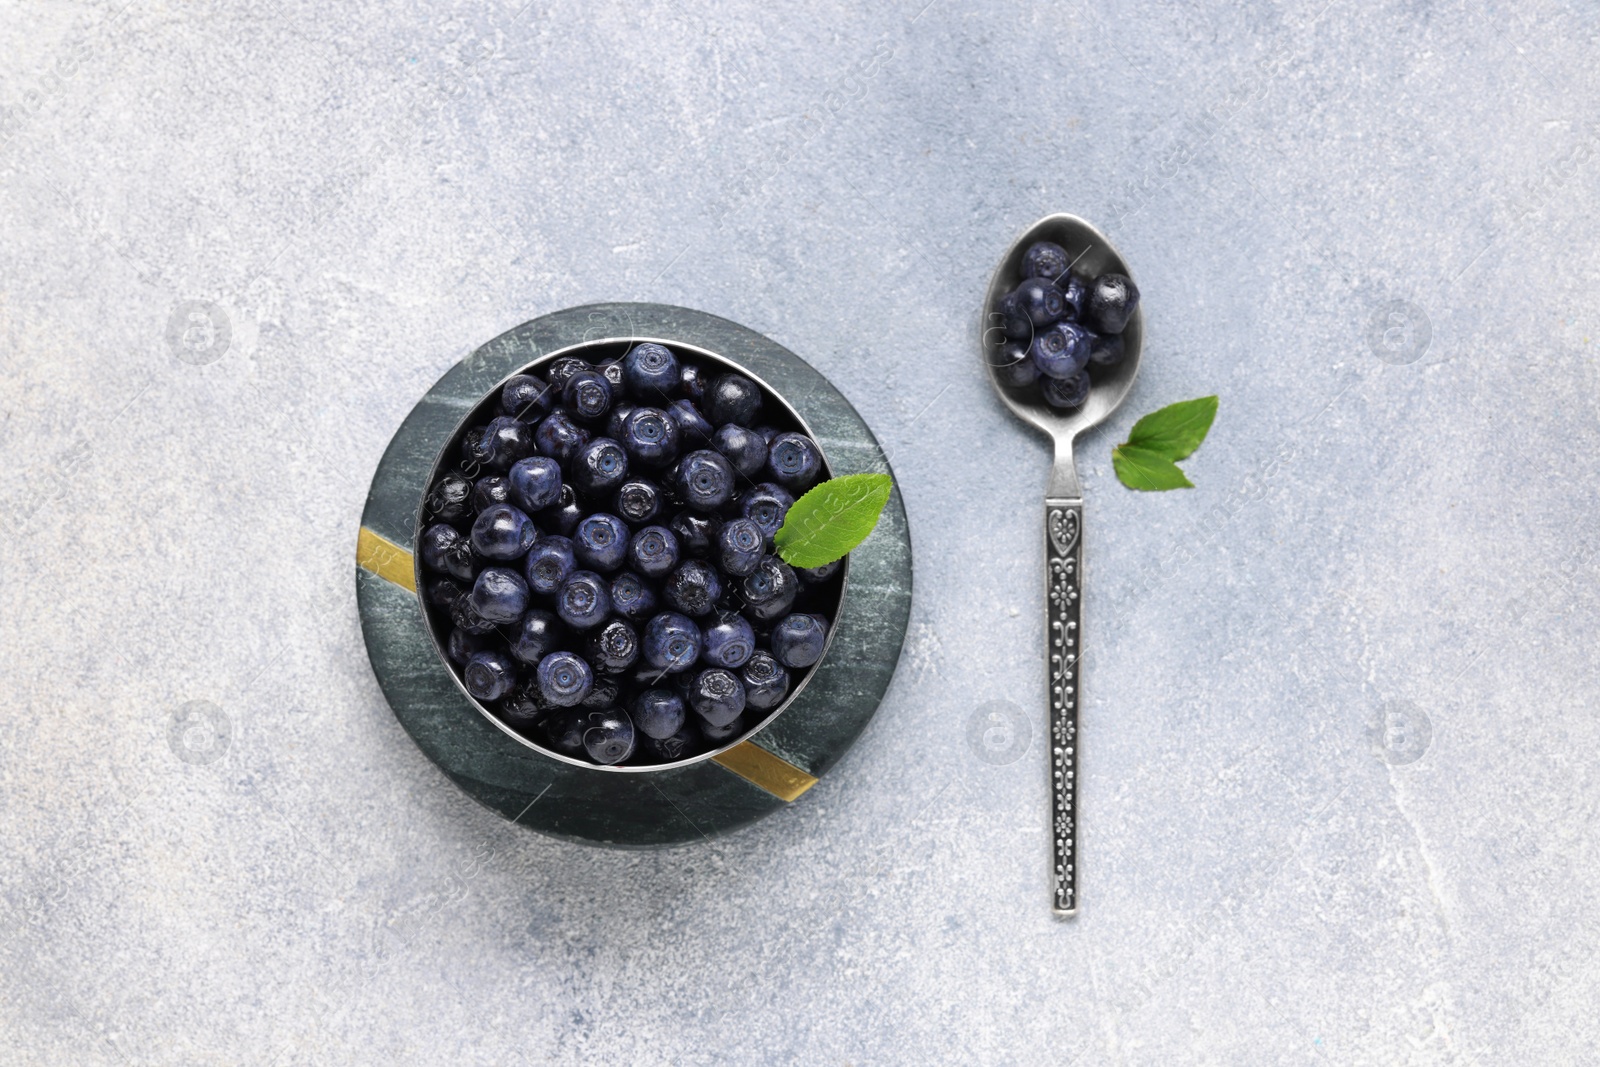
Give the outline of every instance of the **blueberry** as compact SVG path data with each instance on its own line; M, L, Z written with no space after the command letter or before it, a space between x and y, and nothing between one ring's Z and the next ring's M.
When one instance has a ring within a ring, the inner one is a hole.
M769 541L782 525L789 509L794 504L794 497L780 486L770 483L761 483L742 494L739 499L739 509L743 517L751 520L761 529L764 536Z
M628 352L623 361L624 379L630 391L636 396L663 395L669 394L678 386L681 376L681 368L675 355L666 347L655 343L647 342L638 345Z
M496 474L482 476L475 481L473 492L473 505L475 510L480 512L495 504L511 502L508 479L504 476Z
M1015 309L1026 315L1031 325L1035 328L1046 326L1060 319L1066 310L1065 296L1054 283L1038 278L1030 278L1023 281L1012 293Z
M755 636L749 622L736 613L725 613L703 631L703 646L700 659L708 665L733 669L740 668L749 660L755 649Z
M562 480L559 462L552 457L539 455L522 459L513 464L506 478L512 502L528 513L539 511L557 503L561 494Z
M707 558L713 552L722 524L716 517L688 511L683 511L674 516L669 525L678 539L681 553L686 558Z
M1029 246L1022 259L1022 275L1026 278L1040 278L1055 282L1068 272L1070 261L1064 248L1052 242L1040 241Z
M1100 275L1089 288L1085 315L1087 323L1097 332L1104 334L1120 334L1137 307L1140 295L1136 285L1126 275L1112 272Z
M699 671L693 678L688 695L688 703L704 721L714 727L727 726L743 713L746 703L746 695L743 684L735 673L719 667Z
M747 729L747 724L742 716L738 716L721 726L715 726L701 718L698 723L699 731L705 740L714 745L719 745L740 735Z
M465 540L456 528L443 523L437 523L426 528L419 539L418 548L424 567L433 571L448 574L463 581L469 581L473 578L470 556L463 551Z
M770 446L771 442L781 431L774 427L770 426L758 426L752 431L762 438L763 441Z
M699 747L698 731L686 723L675 732L667 737L659 739L644 734L640 739L640 746L660 763L673 763L693 755Z
M571 376L581 371L592 371L593 367L585 360L574 357L563 357L552 361L545 373L546 380L554 389L556 394L560 393Z
M466 592L459 583L450 578L435 578L427 581L424 587L424 594L427 601L448 611Z
M1063 294L1066 306L1062 317L1063 321L1081 321L1088 298L1086 283L1076 275L1069 275L1066 279L1056 282Z
M798 580L791 567L777 556L765 556L754 572L741 581L740 590L746 604L747 614L758 621L770 621L788 613L798 593Z
M532 546L537 536L537 531L529 517L519 509L509 504L495 504L482 511L473 525L471 537L473 548L484 557L495 560L512 560L523 556Z
M577 568L576 558L573 543L569 538L558 535L547 535L538 539L526 558L524 573L530 589L537 594L548 596L556 593Z
M509 692L517 679L516 666L510 658L500 651L487 649L476 653L468 660L463 670L463 674L467 691L476 699L486 701L498 700Z
M510 624L518 621L527 607L528 587L522 576L509 568L490 566L480 572L469 595L470 605L481 617L494 624Z
M557 409L540 422L535 432L535 438L538 449L542 454L555 458L564 465L568 464L577 450L591 439L590 432L576 423L566 411Z
M588 695L593 685L593 676L589 664L577 654L567 651L557 651L546 656L538 663L537 678L542 695L550 704L560 707L570 707L576 705Z
M632 567L641 574L653 578L660 578L671 572L679 563L680 553L677 537L670 529L662 526L649 526L635 532L628 547L628 560Z
M754 521L743 517L724 523L717 537L717 562L725 573L734 577L742 577L752 573L759 564L765 548L766 535Z
M615 765L627 759L634 753L636 744L635 730L626 713L614 709L589 713L583 736L583 748L595 762L604 765Z
M1061 379L1072 377L1088 364L1090 345L1090 335L1082 326L1068 322L1061 322L1043 331L1035 337L1030 354L1039 371L1047 377Z
M463 596L450 609L451 618L457 628L473 634L488 634L496 628L494 624L482 618L471 605L470 598Z
M616 707L622 693L616 677L597 676L589 694L578 706L586 709L605 710Z
M599 372L606 380L610 388L611 400L613 406L626 396L628 391L625 380L624 366L620 359L616 359L604 363L598 368Z
M519 374L507 380L501 391L501 406L505 414L526 422L535 422L549 411L555 391L545 382L531 375Z
M1089 354L1089 361L1094 364L1104 366L1114 365L1122 360L1125 350L1124 336L1120 334L1104 335L1091 335L1091 342Z
M769 710L778 706L787 695L790 684L789 674L771 654L765 651L756 651L744 667L741 676L745 686L747 707L759 710Z
M992 319L997 319L1006 338L1020 341L1026 344L1030 343L1034 330L1033 324L1014 291L1001 297L996 305Z
M447 656L451 661L464 666L474 655L488 647L490 639L486 635L476 634L458 627L451 630L447 645Z
M644 480L631 480L622 484L617 490L613 502L614 511L632 525L643 525L656 517L661 508L661 495L654 483Z
M620 439L629 456L646 468L663 468L677 457L681 434L678 422L661 409L649 407L638 407L631 412L622 425Z
M746 479L754 476L766 465L768 454L767 441L754 431L730 422L718 428L712 438L712 447L726 458L735 470Z
M553 613L539 608L532 608L523 615L509 642L509 650L513 657L526 664L535 665L546 656L557 649L565 637L565 627Z
M614 402L604 426L604 436L621 441L623 436L623 428L626 418L636 409L635 405L623 402Z
M654 615L646 625L642 645L643 656L649 665L659 671L676 672L686 670L698 659L702 646L702 636L699 629L691 619L678 613L669 611Z
M698 365L686 364L681 371L677 389L678 395L697 404L703 402L709 386L708 376Z
M706 408L710 421L717 425L732 423L744 426L752 425L760 411L762 402L760 387L748 378L735 372L720 375L713 383L707 393Z
M668 417L677 424L681 441L709 442L714 432L712 425L704 418L692 402L685 400L676 400L665 409Z
M612 397L610 384L603 374L591 369L578 371L570 376L563 386L562 395L563 402L575 418L591 421L601 418L610 408Z
M500 416L491 420L484 429L478 448L483 463L496 470L507 470L516 460L535 453L536 445L533 428L526 423L509 416Z
M592 440L578 450L572 463L572 480L579 492L591 495L607 494L622 484L626 480L628 472L628 457L620 443L608 438L600 437Z
M457 472L447 472L435 483L425 501L425 515L446 522L458 521L467 517L472 513L470 500L473 487L471 480Z
M768 470L775 481L794 491L803 491L815 480L821 468L821 455L813 441L802 434L790 432L777 435L772 441L768 462Z
M679 465L676 481L676 490L687 505L700 511L713 511L731 500L735 485L735 474L729 462L719 453L708 449L688 453Z
M569 756L580 757L586 755L583 743L583 736L588 727L587 713L573 708L555 708L545 719L540 726L550 748Z
M485 427L472 427L463 433L460 446L463 468L472 470L475 474L477 469L487 464L490 455L489 444L485 442Z
M1080 407L1086 400L1089 394L1091 384L1087 371L1081 371L1067 379L1042 378L1044 399L1053 407L1064 410Z
M610 588L614 612L636 622L644 621L654 614L657 601L654 589L638 575L632 572L622 572L612 580Z
M677 733L684 725L686 713L683 699L669 689L653 688L641 692L633 702L633 720L639 730L647 737L660 740L668 738Z
M621 673L634 665L639 655L639 639L633 626L621 619L611 619L588 636L585 648L588 660L596 670L606 673Z
M795 568L797 575L805 582L809 584L817 584L827 581L839 572L843 564L842 558L815 568Z
M1040 372L1030 353L1030 346L1020 341L1008 340L996 355L990 357L996 378L1004 385L1014 388L1024 388L1037 382Z
M627 557L630 534L628 527L620 518L604 513L596 513L580 521L573 536L574 551L578 561L597 571L608 572L618 569Z
M543 722L553 709L538 687L536 678L524 678L503 699L497 711L499 718L520 732L526 733L535 729Z
M557 503L539 513L539 522L550 532L566 537L571 536L586 512L577 501L576 493L570 484L563 483Z
M691 559L680 565L667 579L663 587L663 598L669 607L686 615L699 617L708 614L723 594L722 583L715 568L703 561Z
M806 614L791 614L783 619L771 632L770 641L773 655L784 667L795 669L809 667L821 658L826 638L826 628L816 617Z
M573 573L562 586L556 596L556 611L561 620L574 629L587 630L602 623L611 612L611 601L609 587L599 575L589 571L580 570Z

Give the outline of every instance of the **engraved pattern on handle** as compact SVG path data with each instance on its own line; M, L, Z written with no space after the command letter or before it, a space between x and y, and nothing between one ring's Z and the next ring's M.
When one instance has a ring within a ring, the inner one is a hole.
M1081 653L1080 604L1082 557L1082 501L1046 501L1047 599L1046 607L1049 697L1049 749L1051 765L1053 894L1056 913L1073 914L1077 906L1077 865L1076 802L1078 749L1079 665Z

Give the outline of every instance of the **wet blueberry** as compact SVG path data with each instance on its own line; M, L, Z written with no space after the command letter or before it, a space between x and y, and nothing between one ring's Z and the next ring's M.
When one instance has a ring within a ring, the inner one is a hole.
M594 370L580 370L569 377L563 387L562 394L563 403L576 419L591 421L603 417L610 408L612 397L611 387L604 375Z
M1008 340L1001 348L998 354L991 357L995 371L996 378L1004 385L1014 388L1024 388L1035 383L1040 375L1037 365L1032 359L1028 345L1018 341Z
M472 656L488 647L491 640L484 634L476 634L460 628L456 628L451 631L447 644L447 655L453 662L464 666Z
M1089 357L1091 363L1103 366L1114 365L1122 360L1125 350L1124 336L1120 334L1092 335Z
M621 692L616 676L597 674L589 695L585 697L579 706L586 709L603 710L617 707ZM593 663L590 664L592 668L597 669Z
M1064 410L1080 407L1088 398L1091 383L1087 371L1080 371L1067 379L1041 378L1044 398L1053 407Z
M1069 275L1066 279L1058 281L1057 285L1062 291L1066 306L1062 317L1063 321L1071 321L1076 322L1081 320L1088 300L1088 291L1084 280L1075 275Z
M696 404L703 402L709 388L709 377L698 365L688 364L683 366L680 376L677 391L679 396Z
M1064 294L1055 284L1040 278L1032 278L1023 280L1013 292L1016 308L1026 314L1032 326L1036 329L1058 321L1064 314L1067 306Z
M722 583L715 568L703 561L691 559L678 566L667 579L663 586L662 595L668 606L686 615L697 617L709 614L723 593Z
M821 456L815 444L805 435L790 432L777 435L772 441L768 462L768 472L774 481L797 493L809 487L821 470Z
M743 733L748 725L743 716L735 716L732 720L721 726L712 725L703 718L698 719L699 731L704 739L711 744L720 745Z
M579 492L593 496L608 494L626 480L628 472L628 458L620 442L602 437L593 439L577 451L572 466L572 480Z
M747 613L757 621L770 621L788 613L798 592L798 579L790 566L777 557L769 555L763 558L756 570L742 580L739 590L745 601Z
M555 391L545 382L531 375L519 374L507 380L501 391L501 406L505 414L526 422L535 422L549 411Z
M446 574L463 581L470 581L473 577L470 557L464 550L466 541L455 527L442 523L438 523L426 528L419 539L419 552L424 566L430 570Z
M463 433L460 448L463 469L475 472L487 464L489 456L488 446L485 442L485 427L473 427Z
M497 711L500 718L519 732L528 733L536 729L554 709L544 698L535 677L522 679L503 699Z
M665 409L668 416L678 427L681 442L693 442L700 444L709 442L715 430L691 401L684 400L676 400Z
M713 511L731 500L735 485L735 474L729 462L719 453L708 449L688 453L679 466L676 481L677 492L689 507L703 511Z
M579 562L597 571L610 572L619 568L627 557L630 535L627 525L615 516L604 513L596 513L580 521L573 536L574 552Z
M573 573L562 586L556 596L556 612L564 623L575 630L587 630L602 623L611 612L611 599L608 585L597 573L579 570Z
M661 507L661 495L653 482L639 479L624 482L618 489L613 500L613 507L616 513L631 525L638 526L647 523L659 514Z
M509 648L513 657L526 664L535 665L547 655L557 650L565 636L565 627L553 613L539 608L533 608L524 614L510 637Z
M1086 366L1089 358L1090 335L1084 328L1074 323L1062 322L1054 325L1038 334L1035 338L1030 353L1039 371L1047 377L1062 379L1072 377Z
M634 727L626 713L616 709L606 711L589 712L583 736L583 745L585 750L594 761L602 765L615 765L627 759L635 752L636 738Z
M530 514L555 505L560 499L562 483L560 465L554 457L540 455L522 459L513 464L506 478L512 502Z
M714 727L727 726L743 713L746 703L746 695L743 684L737 675L721 667L701 670L694 676L688 692L688 701L693 710L708 724Z
M789 674L769 652L757 650L745 665L741 673L741 678L745 686L747 707L759 710L769 710L778 706L787 695L790 684Z
M698 659L702 646L702 636L699 629L692 620L681 614L669 611L658 614L651 618L644 630L642 650L645 661L656 670L674 672L686 670Z
M794 498L786 489L771 483L762 483L746 491L739 499L739 508L742 515L755 523L762 531L765 538L770 540L781 527L789 509L794 504Z
M504 476L495 474L482 476L474 482L473 497L474 510L480 512L495 504L511 502L508 479Z
M604 425L604 436L621 441L623 436L623 428L626 418L636 409L635 405L624 402L614 402L611 408Z
M1052 242L1040 241L1030 245L1024 254L1022 262L1022 275L1026 278L1040 278L1055 282L1067 273L1070 263L1069 258L1064 248Z
M654 588L638 575L632 572L622 572L612 579L610 590L614 611L635 622L643 622L655 613L657 600Z
M641 692L633 704L632 718L637 728L647 737L658 739L668 738L677 733L684 725L686 714L685 706L681 697L670 689L652 688Z
M637 531L633 536L628 547L628 560L633 569L646 577L659 578L671 572L679 563L680 553L677 537L669 528L661 526L647 526Z
M596 670L605 673L620 673L633 666L639 656L639 639L633 626L620 619L611 619L589 635L585 645L589 661Z
M538 539L528 554L524 570L525 577L530 588L534 593L547 596L555 594L577 568L576 557L573 544L569 538L559 535L547 535Z
M517 460L534 453L536 446L533 428L528 424L509 416L499 416L490 421L485 428L478 447L483 463L496 470L505 471Z
M588 728L587 713L573 708L558 708L553 709L539 726L549 746L559 752L569 756L580 757L586 755L583 743L583 735Z
M826 629L815 616L807 614L791 614L786 617L773 629L770 639L773 656L785 667L795 669L809 667L821 658L826 638Z
M599 372L606 380L610 388L612 405L615 406L628 392L625 380L625 374L623 362L619 359L604 363L598 368Z
M571 376L581 371L590 371L594 368L586 361L575 357L563 357L552 361L545 371L545 379L555 390L552 401L558 397Z
M556 410L540 422L535 432L535 438L539 452L556 459L564 465L568 464L579 448L591 439L590 432L577 424L565 410Z
M1096 332L1104 334L1121 334L1138 305L1140 295L1136 285L1125 275L1111 272L1098 276L1089 288L1085 316L1087 322Z
M469 595L471 606L481 617L494 624L510 624L518 621L527 607L528 587L522 576L510 568L491 566L480 572Z
M673 517L669 525L678 539L681 555L686 558L707 558L713 553L722 524L716 517L690 511L682 511Z
M751 519L739 518L724 523L717 537L716 559L723 572L734 577L743 577L753 572L760 562L765 548L766 536L760 527Z
M577 501L576 493L570 484L564 483L561 488L557 503L539 513L538 521L549 532L570 538L586 512Z
M531 548L537 536L537 531L529 517L519 509L509 504L495 504L481 512L473 525L471 537L473 549L488 559L506 561L520 558Z
M664 738L658 739L642 733L639 741L640 747L659 763L673 763L693 755L699 747L698 732L686 722L679 730Z
M446 522L455 522L472 515L471 500L473 483L462 474L453 471L445 474L434 484L425 501L425 515Z
M663 345L647 342L634 346L623 359L624 378L630 391L636 396L666 395L672 393L678 386L681 376L681 368L675 355Z
M749 660L755 649L755 636L749 623L741 616L735 613L724 613L718 617L714 623L704 629L701 659L706 665L734 669L742 667Z
M710 422L716 425L731 423L746 426L753 424L759 414L762 402L760 388L748 378L735 372L720 375L712 384L706 399L706 412Z
M746 478L752 477L762 470L768 459L768 442L755 432L737 424L729 423L718 428L712 438L712 447L726 458L735 470Z
M567 651L557 651L545 656L539 663L537 670L538 683L542 694L549 703L558 707L569 707L577 705L589 694L593 684L593 675L589 664L577 654Z
M633 410L623 422L620 439L629 456L644 467L653 469L663 467L672 462L678 455L681 434L679 424L661 409L650 407L638 407Z
M462 671L467 690L475 698L485 701L497 700L509 693L517 678L516 666L509 656L496 650L486 649L473 654Z
M457 628L473 634L486 634L495 630L495 624L482 618L471 605L469 597L463 596L454 603L450 610L451 618Z

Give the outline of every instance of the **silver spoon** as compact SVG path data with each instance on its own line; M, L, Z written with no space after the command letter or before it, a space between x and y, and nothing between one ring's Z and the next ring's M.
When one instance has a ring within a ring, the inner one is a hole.
M1020 283L1024 250L1037 241L1051 241L1065 248L1074 273L1089 279L1109 271L1132 276L1126 263L1103 234L1085 220L1069 214L1052 214L1035 223L1008 250L991 278L984 306L982 349L990 380L1003 402L1020 418L1051 436L1055 444L1055 458L1045 496L1047 666L1049 697L1049 740L1052 790L1053 908L1058 915L1074 915L1078 906L1077 788L1079 755L1078 736L1082 649L1080 592L1082 580L1083 499L1072 455L1076 436L1106 420L1128 394L1137 373L1142 345L1143 308L1138 306L1123 331L1125 351L1120 363L1091 370L1093 384L1085 404L1066 413L1048 406L1036 385L1018 389L1005 384L998 375L1004 338L996 303Z

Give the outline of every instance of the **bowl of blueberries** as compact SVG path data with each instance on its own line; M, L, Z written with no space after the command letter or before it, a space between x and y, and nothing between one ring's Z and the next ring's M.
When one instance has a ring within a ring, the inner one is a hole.
M440 449L426 483L415 532L415 579L432 645L471 704L504 734L554 760L600 772L654 772L712 758L762 729L793 703L827 653L847 582L850 557L816 569L794 569L774 552L774 538L796 498L833 473L827 458L796 409L748 370L717 353L681 341L632 337L580 343L530 362L496 384L464 416Z

